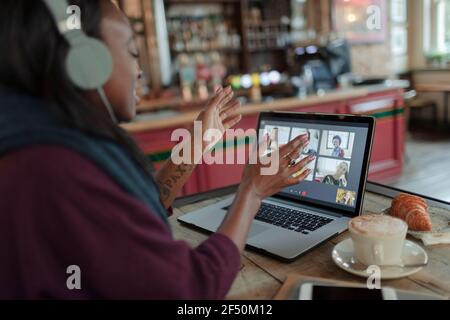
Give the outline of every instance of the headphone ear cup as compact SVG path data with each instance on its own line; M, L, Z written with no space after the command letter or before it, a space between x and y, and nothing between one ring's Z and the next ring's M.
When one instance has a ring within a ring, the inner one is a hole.
M69 77L74 84L81 89L86 90L93 90L103 87L110 77L113 70L113 62L111 54L107 47L100 41L94 38L88 37L83 37L81 40L77 41L76 45L71 47L66 58L66 69Z

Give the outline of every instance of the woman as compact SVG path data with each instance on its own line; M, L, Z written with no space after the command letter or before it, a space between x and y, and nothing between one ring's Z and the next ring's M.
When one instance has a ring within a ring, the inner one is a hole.
M295 158L295 151L308 142L301 136L280 150L280 169L276 176L260 176L260 164L247 166L232 207L219 230L196 249L192 249L183 242L173 240L167 220L167 211L196 166L189 164L174 165L170 160L155 174L130 137L113 122L104 104L95 91L83 91L74 86L67 76L64 63L69 46L56 29L56 25L43 1L4 0L0 13L0 40L10 47L0 53L0 299L64 298L69 299L112 298L224 298L239 269L240 254L244 247L251 223L259 208L262 200L287 186L299 183L308 173L293 180L292 175L307 164L306 160L293 167L288 166L289 158ZM130 121L135 115L135 89L140 73L136 60L137 52L127 18L108 0L79 0L69 2L81 8L82 28L88 35L102 40L110 50L114 63L114 71L103 88L118 121ZM231 89L219 89L199 117L204 129L218 129L223 132L241 119L235 114L239 105L232 97ZM70 286L71 265L79 268L81 279L78 285Z
M346 187L347 185L349 167L347 163L345 162L341 162L337 167L335 173L332 175L328 175L323 178L322 183L327 184L333 185L341 187Z
M340 147L342 143L342 139L339 135L333 137L333 144L334 148L332 152L332 157L343 158L345 157L345 151Z
M341 204L349 206L354 206L355 199L354 194L353 192L349 191L343 191L343 192L340 196L338 203Z

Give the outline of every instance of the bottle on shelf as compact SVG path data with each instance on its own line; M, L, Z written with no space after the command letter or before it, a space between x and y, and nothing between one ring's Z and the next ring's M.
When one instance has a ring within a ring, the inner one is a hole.
M172 17L168 23L169 36L171 43L170 45L172 50L178 52L185 51L187 52L217 50L222 49L239 49L241 45L241 40L237 28L233 23L222 16L217 14L199 17L183 16Z
M205 57L203 54L199 53L195 55L196 66L197 88L197 95L200 100L204 100L208 99L209 94L207 84L211 76L211 73L209 68L207 64L206 65Z
M260 102L262 99L261 85L260 81L260 77L259 73L253 73L251 76L252 82L252 86L250 90L250 100L254 102Z
M180 80L181 91L182 99L185 101L193 101L193 96L192 90L196 77L196 71L192 64L188 55L186 54L180 54L177 59L178 61Z
M217 52L212 52L210 56L211 64L211 71L210 69L211 77L211 86L213 89L213 91L216 86L222 86L224 77L225 77L227 71L225 66L222 62L221 55Z

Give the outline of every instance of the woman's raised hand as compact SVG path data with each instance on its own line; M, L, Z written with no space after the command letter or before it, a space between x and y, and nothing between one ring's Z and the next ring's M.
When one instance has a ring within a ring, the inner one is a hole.
M216 144L215 143L219 142L226 130L236 125L241 120L242 116L237 112L241 105L239 101L234 97L234 93L231 87L224 88L218 87L215 92L214 96L209 101L206 107L200 114L197 119L202 125L202 137L208 130L213 129L221 134L214 135L213 140L204 142L202 148L203 153L207 152L211 148L207 148Z

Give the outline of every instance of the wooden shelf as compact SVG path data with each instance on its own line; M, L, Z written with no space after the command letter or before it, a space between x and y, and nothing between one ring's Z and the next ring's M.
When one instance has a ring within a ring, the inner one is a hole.
M167 15L171 5L197 5L216 4L224 7L222 14L226 16L227 22L233 29L233 34L237 33L240 37L240 48L226 48L186 50L176 50L171 47L170 52L174 55L184 53L188 54L205 53L216 51L221 52L237 71L234 73L248 73L254 70L258 70L262 64L269 64L275 69L282 71L289 70L289 61L280 58L281 53L286 49L282 47L273 46L257 47L253 47L254 42L259 40L253 38L249 30L260 27L276 27L282 31L266 31L270 34L283 34L284 30L283 24L280 20L280 15L277 8L289 6L290 0L282 0L270 1L257 0L261 5L262 15L260 24L254 25L250 18L250 0L164 0ZM162 88L159 66L159 51L153 48L157 43L156 39L155 20L151 1L137 1L134 6L125 1L121 1L122 5L126 11L128 16L136 17L145 24L146 36L142 37L146 45L148 58L146 63L140 62L149 76L149 85L157 89ZM305 7L305 14L307 18L307 28L316 29L318 34L327 29L319 26L330 24L327 20L329 9L328 0L307 0ZM178 14L182 15L185 10L179 10ZM170 45L174 44L172 39L169 39ZM272 11L265 12L265 8Z

